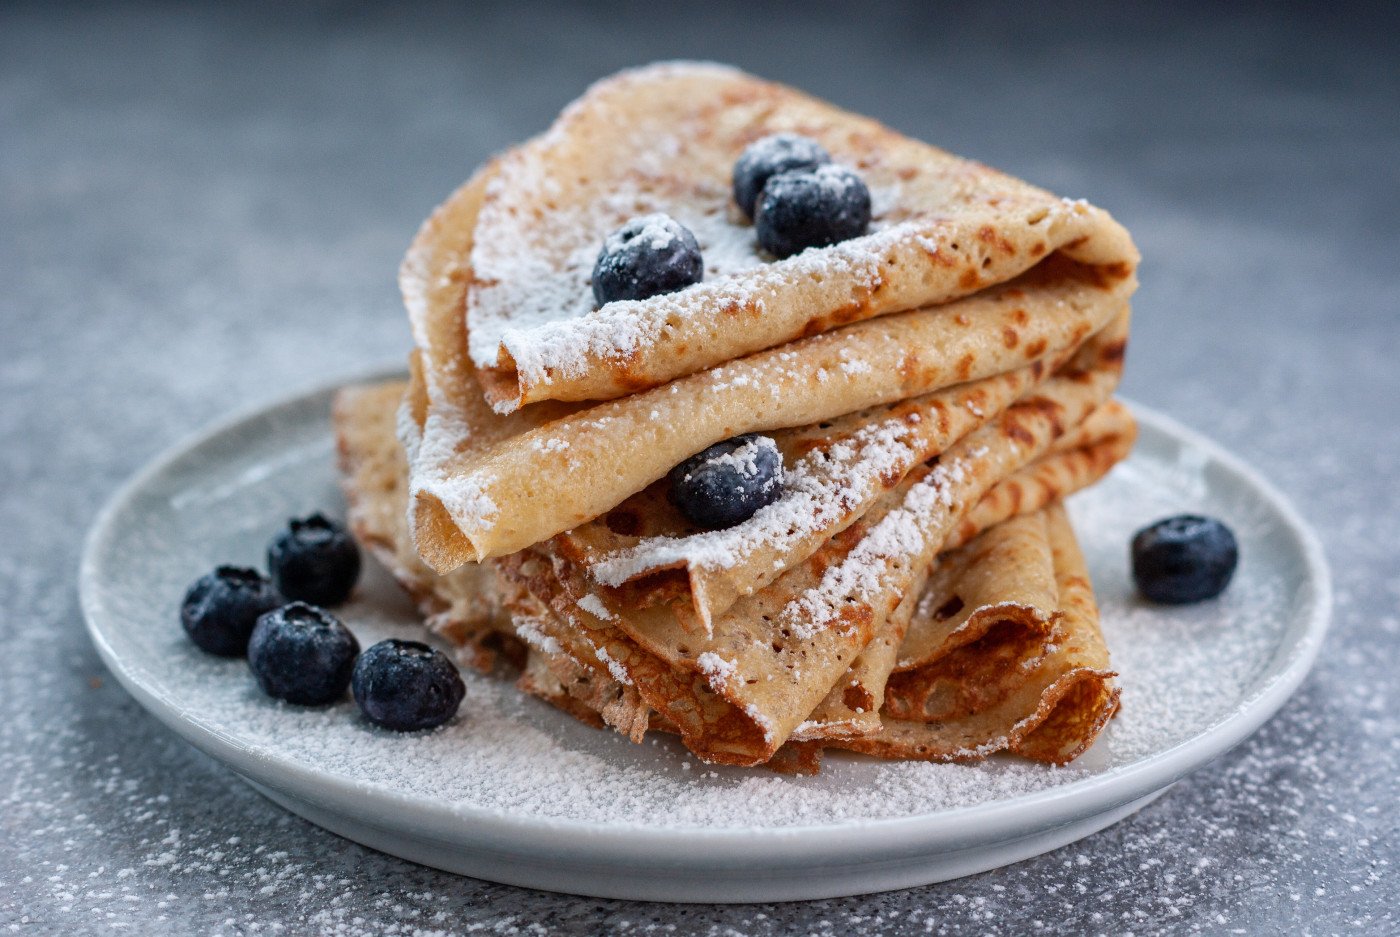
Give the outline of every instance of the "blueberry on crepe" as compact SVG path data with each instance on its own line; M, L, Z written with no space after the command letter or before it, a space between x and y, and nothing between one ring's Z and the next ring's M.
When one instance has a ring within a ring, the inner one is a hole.
M619 300L640 300L679 290L701 281L704 268L700 248L692 232L667 215L656 213L632 219L607 237L595 263L592 276L594 298L599 306Z
M790 171L811 170L831 162L831 156L820 144L810 138L790 133L779 133L763 137L748 146L734 165L732 180L734 199L747 218L753 219L757 201L769 179L777 174Z
M732 526L746 520L763 507L774 502L781 495L783 474L782 457L771 437L747 434L714 444L676 467L670 474L672 502L686 519L703 528L716 529Z
M755 219L758 241L765 250L781 259L811 247L825 247L864 234L871 217L871 198L866 184L852 169L837 165L824 165L813 170L783 172L769 179L758 201Z

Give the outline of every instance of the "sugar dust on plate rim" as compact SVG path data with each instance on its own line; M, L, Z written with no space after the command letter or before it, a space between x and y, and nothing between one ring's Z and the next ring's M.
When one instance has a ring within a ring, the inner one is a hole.
M110 669L141 704L191 742L225 763L281 804L340 834L414 861L498 881L597 896L700 901L788 900L881 891L969 874L1052 849L1116 821L1257 729L1297 687L1317 653L1330 611L1329 575L1317 540L1283 498L1242 462L1167 418L1135 406L1142 430L1135 454L1105 482L1071 500L1071 507L1104 610L1105 629L1124 690L1124 711L1096 747L1067 769L1000 761L972 767L832 758L820 778L795 781L702 765L668 742L638 747L522 698L506 680L473 678L458 722L442 733L409 739L365 732L349 702L318 712L278 707L250 692L236 662L212 662L184 643L170 611L189 580L222 549L254 560L266 534L297 510L336 505L326 387L227 421L162 455L115 494L89 533L80 573L82 603L92 638ZM1148 608L1133 600L1126 562L1127 539L1141 523L1184 510L1215 510L1240 532L1244 557L1236 583L1205 610ZM363 640L414 635L417 625L385 576L345 617ZM391 370L359 379L396 377Z

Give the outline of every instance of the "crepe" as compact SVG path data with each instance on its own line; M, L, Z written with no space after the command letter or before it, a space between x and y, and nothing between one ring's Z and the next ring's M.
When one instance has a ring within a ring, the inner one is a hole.
M1111 400L1091 412L1080 425L1053 444L1045 457L1000 483L977 503L953 529L943 549L956 548L966 543L979 533L1008 518L1043 507L1099 480L1116 464L1128 456L1137 438L1137 426L1128 408L1119 401Z
M527 590L504 580L499 588L521 634L529 636L527 664L517 682L518 687L592 724L610 726L638 744L651 726L653 714L631 684L614 679L610 674L580 661L583 646L568 634L560 635L568 647L555 638L545 636L551 614Z
M900 602L849 669L807 719L794 732L794 738L809 740L862 737L881 731L886 684L896 669L910 669L920 662L921 649L946 653L984 633L999 613L1029 624L1033 631L1049 619L1055 594L1048 561L1044 524L1034 522L1042 508L1097 480L1128 453L1136 434L1133 422L1123 405L1110 401L1096 410L1035 463L998 484L970 510L942 547L946 551L933 566L920 569ZM975 609L978 621L960 632L949 620L965 609L964 622ZM962 641L930 642L935 628L946 625L946 631ZM955 550L977 536L976 544Z
M1121 698L1102 635L1087 570L1062 505L1057 502L1043 513L1044 534L1050 549L1056 597L1050 608L1054 608L1048 642L1042 629L1015 618L1000 618L981 638L939 658L936 663L889 680L881 731L866 737L832 741L830 745L887 758L969 761L1004 749L1034 760L1063 765L1085 751L1116 712ZM978 559L969 569L987 575L989 559ZM956 580L949 584L952 595L965 587Z
M349 388L337 397L335 418L344 484L355 534L427 608L449 608L470 614L472 605L454 601L462 589L461 571L441 577L411 563L412 552L401 508L405 496L406 467L390 429L394 408L405 387L397 382L370 388ZM670 720L647 704L624 668L591 638L600 634L566 626L559 616L520 585L518 576L507 576L504 588L491 590L494 608L512 611L514 630L531 648L517 685L593 725L609 725L637 740L648 730L678 731ZM959 571L942 591L913 589L908 592L945 605L955 593L987 606L1025 605L1027 592L1041 589L1034 621L1042 624L1057 618L1061 593L1051 596L1044 584L1045 563L1030 564L1024 558L1036 549L1036 540L1022 529L1039 517L1021 514L1020 520L994 526L963 550L944 556L937 569ZM963 519L997 523L1010 505L1036 512L1042 505L1031 497L1067 493L1097 477L1079 473L1075 467L1105 467L1104 446L1121 453L1132 426L1119 405L1100 407L1035 463L993 488ZM1016 721L1033 716L1049 727L1033 734L1028 723L1020 731L1026 750L1036 756L1052 751L1057 759L1092 740L1085 733L1099 729L1107 718L1103 711L1104 675L1062 662L1039 670L1033 704ZM795 739L830 745L879 734L878 754L933 757L927 739L934 730L898 719L889 735L881 732L881 723L891 721L868 708L847 724L823 712L823 702L794 733ZM833 684L842 696L856 678L860 688L846 701L861 709L856 692L880 701L880 682L892 663L871 640L845 678ZM774 752L779 770L812 773L817 761L815 748L789 741ZM468 626L482 628L480 615L450 626L440 617L436 629L475 659ZM993 564L1006 591L975 591ZM702 687L696 691L719 715L729 709ZM1023 633L1043 640L1050 629L1036 626ZM549 578L549 564L538 559L534 574ZM937 686L935 670L920 674L928 686ZM1079 741L1051 746L1049 740L1072 737ZM614 634L615 647L627 644L626 636ZM672 679L686 680L683 669L673 669ZM1047 537L1050 525L1042 521L1038 528ZM952 753L967 758L965 748ZM664 669L654 658L650 667ZM1021 496L1003 494L1015 488ZM1039 574L1039 585L1027 584ZM598 658L598 646L609 659Z
M478 207L493 170L488 168L442 206L419 232L401 270L400 281L415 335L415 369L423 379L402 428L412 467L412 513L416 546L426 563L438 572L518 550L599 516L666 474L673 466L706 446L739 433L808 425L1041 363L1041 372L1124 312L1136 280L1058 257L1034 268L1015 281L949 304L868 321L734 361L621 400L588 407L554 403L536 405L504 416L492 412L474 390L461 309L474 274L467 264Z
M866 644L909 586L914 572L927 562L967 509L1000 480L1045 452L1057 437L1081 422L1113 385L1112 371L1073 372L1049 381L1033 398L1017 404L887 494L880 505L775 584L738 603L718 622L713 639L688 634L665 607L615 614L592 593L583 569L565 556L534 550L507 557L497 565L509 580L529 591L543 610L524 623L517 616L516 632L533 644L563 644L573 657L604 669L620 683L633 686L650 707L675 725L695 752L712 760L751 765L767 760L817 704Z
M772 434L788 465L781 497L742 523L717 531L696 531L667 503L665 482L657 483L608 512L600 522L587 523L557 536L553 541L587 566L602 595L628 607L646 607L661 601L671 601L682 620L710 632L714 619L742 597L753 594L808 557L827 540L865 513L880 495L897 485L909 472L1000 413L1040 383L1040 367L1032 367L822 423ZM1076 369L1100 371L1103 381L1116 380L1128 318L1123 315L1074 355Z
M771 347L874 316L942 303L1009 280L1055 252L1128 279L1139 257L1129 235L1105 213L1081 201L1064 200L979 164L952 155L790 89L723 66L672 62L628 71L597 83L562 113L551 130L503 157L487 189L470 259L474 272L466 313L471 331L471 356L488 399L504 413L534 401L604 399L629 394ZM731 168L747 143L785 130L823 143L837 161L856 167L872 191L873 217L869 234L778 261L761 253L728 194ZM630 218L656 211L667 212L693 231L705 255L706 281L677 293L593 308L588 275L604 237Z
M1087 582L1077 582L1077 547L1056 499L1101 475L1132 446L1132 417L1109 400L1121 374L1138 255L1126 233L1101 210L1054 196L791 91L718 66L668 65L628 72L595 86L546 133L486 165L422 226L399 272L416 346L396 423L403 461L383 455L390 388L343 397L337 414L353 525L438 621L467 620L452 637L482 666L505 652L520 666L519 687L579 717L639 740L652 730L675 732L698 758L716 763L814 769L821 745L871 745L873 753L940 758L1021 746L1050 761L1080 750L1116 705ZM729 169L746 143L781 129L812 136L861 173L876 200L870 233L781 260L763 255L728 196ZM728 530L698 531L669 502L666 475L690 455L743 433L768 433L784 458L779 499ZM587 270L611 228L648 211L666 211L694 230L705 254L706 281L673 294L591 308ZM376 410L375 432L357 433L359 408Z

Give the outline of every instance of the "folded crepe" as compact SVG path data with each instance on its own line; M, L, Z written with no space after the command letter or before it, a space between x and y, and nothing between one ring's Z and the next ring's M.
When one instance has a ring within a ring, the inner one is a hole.
M600 82L565 109L549 131L502 157L484 196L469 263L475 272L465 311L471 332L470 356L489 401L504 413L538 400L594 400L618 397L806 336L888 313L941 304L1008 281L1055 253L1128 279L1139 257L1126 231L1102 211L1080 201L1067 201L974 162L959 158L783 86L713 64L671 63L630 70ZM781 260L764 255L729 195L730 168L748 143L777 132L795 132L820 142L837 161L858 169L870 189L873 209L869 234ZM681 292L594 309L588 278L598 247L609 233L634 216L666 211L693 231L705 257L706 280Z
M920 465L979 428L1040 385L1040 368L1030 367L904 401L772 435L788 467L779 499L739 524L716 531L698 531L667 503L665 482L655 483L608 512L599 522L587 523L553 537L551 542L587 566L600 594L625 606L643 607L670 601L683 624L712 631L714 618L810 557L824 543L865 514L880 496L897 485ZM1056 374L1093 374L1098 400L1106 396L1119 371L1128 318L1121 316L1074 354L1071 364Z
M989 625L975 641L961 644L950 639L953 649L937 656L934 663L891 677L886 688L881 730L868 736L833 740L830 745L886 758L970 761L1004 749L1046 763L1064 764L1083 754L1118 709L1120 696L1103 639L1088 573L1062 504L1057 502L1039 514L1007 522L978 538L991 540L1001 533L1001 543L970 543L947 561L960 570L929 593L932 603L955 603L965 593L981 595ZM1015 535L1026 539L1017 548L1022 555L1041 553L1027 561L1036 571L997 562L990 551L1008 548L1002 526L1019 525ZM1044 593L1035 605L1026 605L1022 590L1028 578ZM987 588L987 578L1004 579L1005 592Z
M714 65L664 65L628 72L594 86L548 132L487 164L422 225L399 272L415 343L408 384L343 394L336 411L352 524L372 551L389 563L435 628L481 668L505 658L520 668L520 687L593 724L609 725L637 741L653 728L674 733L707 762L814 770L822 746L843 745L901 757L956 757L1009 747L1050 761L1079 753L1117 706L1087 584L1077 582L1076 550L1057 498L1098 478L1132 446L1132 418L1110 398L1121 374L1138 255L1125 231L1100 210L1054 196L784 88ZM729 169L747 143L781 130L803 133L861 172L875 204L868 234L782 260L765 255L729 195ZM666 475L708 445L751 431L768 435L784 458L779 498L726 530L697 530L669 502ZM668 213L695 232L705 258L705 281L673 294L592 308L588 277L599 243L622 222L654 210Z
M1131 273L1116 275L1057 254L1009 282L954 302L863 322L742 358L615 401L589 406L548 402L503 415L493 412L476 390L463 309L476 275L470 263L482 198L496 170L493 163L438 209L419 232L399 275L415 338L414 369L417 385L402 427L412 469L412 519L418 553L437 572L519 550L600 516L706 446L741 433L815 425L853 412L895 404L964 383L1024 369L1023 378L1039 379L1090 337L1121 320L1116 343L1107 343L1101 352L1122 358L1128 300L1136 282ZM1000 397L1015 396L1015 379L1003 380Z
M499 560L499 567L552 609L564 629L581 634L619 680L634 683L646 701L677 725L691 750L711 760L740 764L762 763L804 721L904 597L922 566L929 564L963 514L1000 480L1040 457L1066 428L1081 422L1111 384L1092 374L1086 379L1057 378L942 453L936 465L923 465L882 497L862 517L765 588L738 601L715 620L711 634L686 629L668 605L626 610L611 606L594 591L585 567L551 541Z
M880 685L895 664L888 651L871 667L875 649L873 619L878 603L864 600L869 630L830 628L803 635L789 629L790 658L807 665L807 672L788 673L810 687L804 694L785 684L768 693L735 693L748 709L740 710L724 691L784 659L783 651L770 645L760 653L726 655L724 641L679 643L682 633L657 625L665 616L617 616L580 588L569 563L531 550L496 562L504 580L496 589L482 589L474 606L455 600L463 586L462 570L437 577L414 559L401 509L406 493L407 464L390 431L394 402L403 385L345 391L336 402L336 423L353 530L436 619L439 632L469 648L474 661L483 636L496 634L500 608L514 612L514 631L530 645L530 659L519 685L581 717L608 724L636 739L650 727L679 731L703 758L751 765L779 757L780 766L809 771L814 755L788 740L797 721L770 728L793 698L802 722L840 722L821 715L822 695L831 696L849 660L853 671L867 673L861 690L878 700ZM1046 500L1090 483L1131 443L1131 419L1114 403L1099 407L1027 467L994 487L953 525L944 525L965 539L978 519L990 525L1019 510L1036 511ZM731 643L738 634L761 632L769 639L782 637L762 616L741 614L720 631ZM815 732L810 724L794 741L849 739L870 734L871 728ZM1006 415L1012 441L1030 424L1013 409ZM952 451L920 477L923 482L941 466L962 464ZM446 606L471 617L448 625L440 610ZM841 542L826 549L828 558L852 550ZM773 595L758 594L757 608L778 604ZM1042 403L1028 409L1041 412L1048 408Z
M1046 632L1040 625L1050 620L1045 610L1055 608L1058 591L1050 577L1049 549L1036 547L1046 542L1046 527L1036 521L1042 508L1098 479L1127 454L1135 439L1135 426L1122 405L1112 401L1100 407L1031 466L998 484L969 511L942 547L946 551L934 565L920 569L903 598L847 672L794 734L794 738L808 740L864 737L880 732L885 714L879 702L888 698L885 686L895 672L926 663L984 634L994 622L1010 620L1024 624L1030 634ZM956 550L976 537L975 543Z

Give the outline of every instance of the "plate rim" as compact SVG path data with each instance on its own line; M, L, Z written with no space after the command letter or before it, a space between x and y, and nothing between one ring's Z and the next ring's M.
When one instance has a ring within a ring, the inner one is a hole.
M402 366L380 365L240 409L165 448L117 487L98 511L84 539L78 571L79 599L86 629L106 666L135 700L180 736L244 777L298 796L312 796L328 807L365 815L367 797L377 818L393 817L393 829L431 831L440 838L454 827L466 833L475 847L507 847L521 853L542 852L555 861L578 857L654 870L657 860L676 859L676 847L683 843L687 867L755 860L754 847L763 846L762 859L811 866L825 851L847 863L861 855L910 856L938 843L948 848L989 843L1112 809L1166 786L1219 757L1253 733L1278 711L1307 676L1322 646L1333 609L1331 575L1320 540L1284 494L1249 464L1204 435L1151 408L1121 397L1141 424L1200 451L1252 489L1282 521L1309 572L1306 620L1282 667L1246 692L1235 710L1193 736L1122 767L1055 787L978 804L911 815L781 827L650 826L521 815L473 805L445 803L321 771L289 757L257 750L142 683L143 668L133 666L109 642L99 619L103 612L97 555L103 543L114 536L124 508L156 477L190 453L247 424L329 395L350 384L405 377Z

